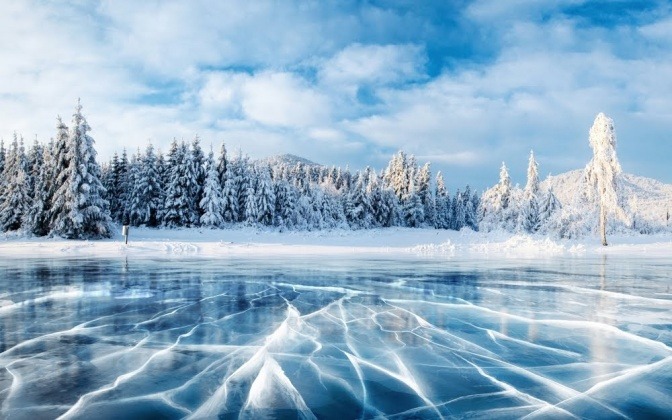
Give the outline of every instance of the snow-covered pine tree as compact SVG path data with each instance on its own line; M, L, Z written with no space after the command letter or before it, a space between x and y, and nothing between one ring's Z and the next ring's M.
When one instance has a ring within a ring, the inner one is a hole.
M51 162L50 146L44 147L36 143L33 147L31 154L35 157L31 158L32 163L33 161L31 170L34 180L30 205L23 217L22 225L27 232L37 236L44 236L48 234L49 230L49 225L48 214L50 199L48 195L51 190L50 184L52 181L50 174L52 166Z
M540 193L540 185L538 171L538 164L535 159L533 150L531 150L528 161L527 178L526 187L525 185L524 192L526 197L539 197Z
M339 166L337 169L335 184L337 190L341 191L344 187L344 180L343 171Z
M310 190L310 207L308 215L309 229L313 230L314 229L318 230L325 229L329 224L331 222L325 219L323 211L329 205L325 203L328 200L324 191L315 184L311 184L312 186ZM326 215L330 216L328 210Z
M387 213L389 213L389 209L385 208L387 203L383 202L382 197L382 192L378 177L374 171L369 172L369 177L366 188L366 192L370 206L371 218L371 227L377 227L383 225L384 220L388 218Z
M111 221L108 202L103 198L105 191L101 181L101 172L100 167L96 160L96 154L93 138L88 134L90 128L82 112L82 104L78 101L71 125L68 137L66 158L68 164L64 171L65 182L58 186L60 190L57 194L59 201L54 203L57 210L50 233L71 239L111 237Z
M478 223L477 208L473 205L471 188L468 184L462 194L462 198L464 209L465 226L473 230L477 230Z
M342 171L341 175L343 180L343 184L341 188L345 193L349 192L353 186L354 182L352 173L350 172L349 165L346 165L345 169Z
M502 229L512 231L516 225L517 217L513 195L513 189L511 185L511 180L505 163L503 161L500 171L500 176L498 184L484 193L480 207L481 211L479 217L481 221L481 228L487 231L498 229Z
M324 180L327 181L337 189L338 171L336 167L337 166L332 166L327 175L327 179Z
M480 197L476 191L472 194L471 201L472 207L474 214L474 223L471 227L474 231L478 231L481 222L479 209L481 208L480 201L481 203Z
M452 201L453 224L452 229L460 231L459 230L466 226L466 212L464 196L462 192L458 189Z
M160 186L157 210L157 226L165 225L163 222L166 211L165 207L166 197L166 189L169 182L169 178L170 174L166 162L164 155L159 148L157 152L156 164L157 174Z
M293 228L296 223L296 212L297 196L292 185L285 179L281 179L275 183L274 189L275 195L275 219L273 224L281 228Z
M303 220L305 220L307 230L319 230L325 228L325 223L321 212L323 204L324 194L322 190L315 184L311 182L309 185L308 191L299 198L300 208L300 213ZM312 175L311 173L310 179L312 179Z
M113 221L121 223L124 213L128 213L127 205L130 198L132 185L129 179L129 162L126 150L124 147L121 159L115 151L103 176L103 185L106 189L106 199L109 203L111 217Z
M227 151L225 143L222 143L221 146L217 162L217 170L219 179L220 189L223 190L227 178L228 160Z
M439 171L437 174L435 184L435 217L434 226L438 229L448 229L450 226L450 201L443 177L442 173Z
M241 188L241 197L243 197L242 208L242 212L240 221L248 225L255 225L257 222L257 218L259 214L259 209L257 206L257 171L249 163L246 158L243 170L245 175L243 178L243 185Z
M423 213L424 215L423 224L431 226L434 226L435 208L435 199L431 190L431 172L430 163L427 163L422 166L415 176L416 192L420 199L423 205Z
M519 226L525 231L531 233L537 232L540 229L542 221L540 215L539 203L540 195L540 186L538 172L538 165L534 157L533 151L530 151L527 173L527 182L523 192L523 199L521 206Z
M0 206L0 232L15 231L21 228L21 224L23 216L27 211L30 205L29 201L29 197L25 188L27 182L26 165L26 159L22 145L22 139L20 144L16 133L14 133L13 141L8 153L3 176L5 184L3 191L3 200Z
M400 213L401 213L399 201L393 190L388 187L381 187L381 202L377 217L379 224L383 227L397 226L401 223L400 218Z
M371 224L371 216L369 212L371 205L369 201L369 198L366 193L366 183L365 178L366 176L364 172L358 172L356 176L356 180L355 184L346 198L345 205L345 215L348 222L351 227L356 229L369 228Z
M200 201L199 196L202 196L202 182L199 186L199 178L202 171L202 160L198 155L203 153L198 144L190 150L186 143L182 142L181 146L184 156L184 166L183 170L185 186L185 190L187 193L187 208L186 212L187 216L186 223L186 227L198 226L200 222L200 211L198 207Z
M51 189L48 194L51 199L51 204L49 210L49 231L53 228L57 215L61 212L66 211L62 206L66 200L63 195L69 190L64 185L68 182L67 171L69 164L67 156L68 152L68 129L59 115L57 118L57 133L53 144L50 174L53 180L51 184Z
M257 195L257 174L253 167L246 167L245 191L244 194L245 199L242 220L246 225L256 225L259 213Z
M618 183L621 172L621 167L616 154L616 138L613 121L603 113L598 113L589 134L589 142L593 152L593 157L586 167L584 173L584 178L586 182L586 194L589 200L595 202L599 208L599 229L603 246L607 246L606 232L608 215L614 214L623 219L627 219L619 203Z
M260 224L268 226L273 225L276 199L274 189L271 178L271 169L267 166L263 166L259 171L257 190L257 205L258 213L257 220Z
M25 168L26 176L26 183L24 187L31 202L33 198L36 178L43 160L43 148L36 138L35 139L32 146L26 156ZM28 204L28 208L33 204Z
M200 222L202 226L214 228L220 227L224 224L223 213L223 201L222 192L220 184L220 179L219 166L215 163L213 151L211 150L206 161L206 174L205 183L203 191L203 197L199 203L201 211Z
M420 227L424 218L424 207L420 198L415 191L415 186L412 182L409 187L409 191L403 199L402 203L404 224L408 227Z
M240 191L242 187L243 167L242 155L239 153L238 157L229 162L227 169L227 174L223 192L223 202L224 206L223 211L223 218L226 223L235 223L239 221L239 215L242 211L240 207Z
M132 212L131 221L138 225L150 226L152 227L157 226L159 221L158 216L162 201L162 192L161 179L158 167L158 161L153 146L150 142L147 146L143 155L138 152L137 163L136 162L137 170L135 175L134 190L134 202L132 206Z
M322 189L321 204L320 211L323 222L323 228L342 228L347 227L347 223L345 219L345 215L343 211L343 206L341 200L341 196L332 184L330 179L326 179L327 187Z
M181 227L190 225L190 205L187 201L189 198L189 191L187 179L187 168L191 164L184 162L192 160L185 157L186 148L179 145L175 138L170 147L168 154L168 161L166 166L168 183L166 186L163 222L163 225L170 228Z
M408 163L406 154L400 150L392 157L386 169L383 177L385 186L392 188L392 189L399 200L402 200L408 193L409 184L408 179Z
M118 204L116 201L119 194L117 190L116 174L119 164L119 158L117 152L115 151L108 164L102 168L102 182L106 192L105 198L110 204L110 211L112 219L114 220L114 213Z
M140 213L140 209L142 206L140 194L141 162L141 154L138 147L137 153L131 156L131 160L129 165L128 176L129 193L125 209L128 213L130 224L134 226L140 226L142 223L142 216Z
M205 170L205 155L200 145L200 137L195 136L191 145L191 162L193 166L193 170L195 182L191 187L192 188L191 195L194 201L193 202L192 210L194 213L192 220L192 225L197 226L200 222L201 211L199 205L203 195L203 191L206 173Z
M111 213L117 222L121 223L123 218L129 216L129 209L128 209L130 197L132 190L132 183L130 177L130 163L126 148L123 148L121 156L115 177L116 187L117 193L115 213Z
M507 167L503 161L500 171L500 179L498 184L496 188L498 193L498 207L501 209L506 209L510 206L511 192L511 182Z
M238 206L238 212L236 221L243 222L246 220L246 209L248 198L248 193L254 190L254 175L247 156L243 156L242 151L239 150L237 159L235 160L234 171L237 178L238 192L237 190ZM252 183L252 189L249 188Z
M549 188L543 196L540 205L540 217L542 224L543 224L550 220L554 213L562 207L559 201L555 195L551 186Z

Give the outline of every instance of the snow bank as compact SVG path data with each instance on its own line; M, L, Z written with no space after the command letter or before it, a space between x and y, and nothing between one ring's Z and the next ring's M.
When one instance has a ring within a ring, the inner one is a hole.
M113 239L96 241L82 241L47 238L30 238L13 235L0 235L0 257L124 257L128 256L181 258L186 257L340 255L350 255L354 256L384 254L412 255L443 258L550 258L562 256L613 255L662 257L672 255L672 235L655 235L609 236L610 246L601 247L597 238L585 238L578 240L560 240L541 236L512 234L501 232L482 233L465 230L459 232L430 229L394 228L353 231L341 230L306 232L280 232L276 230L261 230L253 228L241 228L226 230L192 229L155 229L131 228L129 244L125 245L120 234Z

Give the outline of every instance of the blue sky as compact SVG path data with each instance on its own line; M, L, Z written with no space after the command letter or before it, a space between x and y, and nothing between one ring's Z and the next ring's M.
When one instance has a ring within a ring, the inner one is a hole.
M173 137L190 140L198 133L204 145L226 143L230 151L240 148L254 158L290 152L327 165L382 168L399 148L442 171L452 190L467 183L479 189L496 183L501 162L505 160L515 182L524 184L528 152L534 148L542 176L584 167L591 155L587 136L594 117L603 111L614 119L618 137L618 154L624 170L672 183L672 7L667 1L494 0L472 1L146 1L27 1L1 3L0 21L0 135L7 143L15 130L29 142L36 136L44 142L54 135L58 113L68 122L77 98L81 97L101 159L108 160L114 150L144 148L149 139L165 151Z

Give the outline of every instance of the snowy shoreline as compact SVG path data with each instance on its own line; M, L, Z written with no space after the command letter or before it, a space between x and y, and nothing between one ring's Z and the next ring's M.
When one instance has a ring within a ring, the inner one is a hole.
M283 232L250 228L239 228L218 230L204 229L159 229L131 228L128 245L124 244L122 235L118 232L113 239L95 241L35 238L9 235L0 235L0 256L6 258L141 257L157 258L212 257L241 256L247 257L266 256L321 256L337 255L348 256L423 256L445 258L481 259L486 258L543 258L612 255L632 257L672 257L672 234L648 235L613 235L609 237L610 246L602 248L597 237L590 236L575 240L553 239L539 235L515 234L500 232L481 233L468 230L459 231L428 229L394 228L363 230L298 231Z

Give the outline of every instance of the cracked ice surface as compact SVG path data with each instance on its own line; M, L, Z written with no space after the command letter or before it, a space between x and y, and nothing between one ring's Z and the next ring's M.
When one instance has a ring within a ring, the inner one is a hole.
M278 418L435 418L448 417L499 418L606 418L670 417L672 413L672 265L664 260L559 259L544 261L469 261L344 259L286 260L231 259L218 261L86 260L59 261L7 260L0 262L0 417L7 418Z

